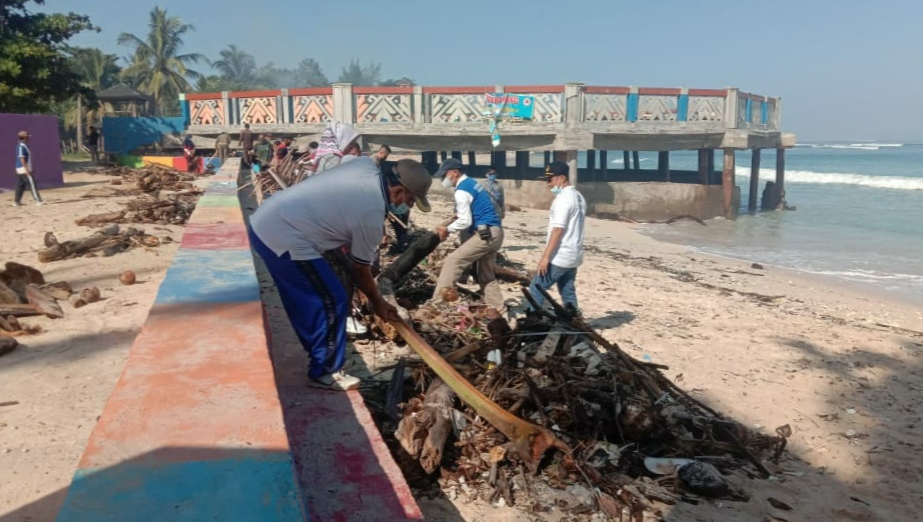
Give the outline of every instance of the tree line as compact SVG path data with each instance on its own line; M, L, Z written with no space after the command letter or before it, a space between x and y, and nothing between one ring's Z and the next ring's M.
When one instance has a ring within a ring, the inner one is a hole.
M149 15L148 32L140 35L121 33L116 42L128 51L126 58L106 53L99 49L75 47L67 43L73 36L86 31L100 31L87 16L73 13L33 13L28 8L28 3L43 4L45 0L4 0L0 5L0 112L38 113L51 112L60 115L66 129L73 129L81 119L84 125L98 120L100 106L95 94L119 83L153 96L159 115L175 115L179 112L178 95L184 92L210 92L328 86L332 83L314 58L305 58L293 68L280 67L272 63L258 64L253 55L233 44L228 45L213 61L202 54L188 51L184 39L195 30L195 26L169 14L166 9L155 6ZM352 59L340 72L336 82L368 86L413 85L409 78L381 79L381 63L364 64ZM200 72L202 67L213 69L211 74Z

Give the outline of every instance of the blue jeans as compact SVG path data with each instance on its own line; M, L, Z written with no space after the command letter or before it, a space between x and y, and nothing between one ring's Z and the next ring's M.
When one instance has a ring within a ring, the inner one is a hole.
M571 306L574 310L578 310L577 301L577 297L575 287L575 280L577 272L577 268L563 268L550 264L548 270L544 276L536 275L530 286L529 291L536 303L541 308L544 303L544 296L539 292L538 287L547 290L556 284L565 307Z

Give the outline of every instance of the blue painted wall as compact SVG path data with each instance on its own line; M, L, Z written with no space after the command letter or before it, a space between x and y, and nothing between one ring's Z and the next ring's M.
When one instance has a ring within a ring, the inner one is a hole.
M141 147L161 142L165 134L178 137L181 142L186 126L184 117L103 117L102 132L104 137L106 151L111 153L126 154Z

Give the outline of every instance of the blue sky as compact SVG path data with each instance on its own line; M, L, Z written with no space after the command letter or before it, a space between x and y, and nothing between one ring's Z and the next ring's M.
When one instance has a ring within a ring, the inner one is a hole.
M783 97L783 127L803 140L923 140L923 28L923 3L916 0L841 1L803 0L568 0L529 0L446 2L438 0L346 1L304 1L202 0L195 2L172 0L47 0L43 10L77 12L89 15L103 32L77 36L72 42L125 56L129 49L115 45L121 31L144 35L148 13L156 4L197 27L186 41L188 51L214 57L231 42L253 53L260 63L271 60L282 66L293 66L305 57L317 58L329 78L335 79L343 65L353 58L382 63L382 78L407 76L424 85L557 84L574 81L595 85L716 88L736 86L745 91Z

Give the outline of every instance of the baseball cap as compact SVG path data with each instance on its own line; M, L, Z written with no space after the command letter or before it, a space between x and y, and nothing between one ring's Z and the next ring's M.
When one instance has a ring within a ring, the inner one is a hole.
M447 158L442 164L434 176L438 178L443 178L449 170L460 170L463 168L463 164L460 160L453 158Z
M560 175L567 177L569 176L569 167L566 163L559 161L554 161L546 166L545 173L540 179L545 179Z
M395 164L395 172L399 183L413 194L416 206L423 212L429 212L431 208L427 198L427 194L432 184L432 178L423 165L416 161L411 159L402 159Z

